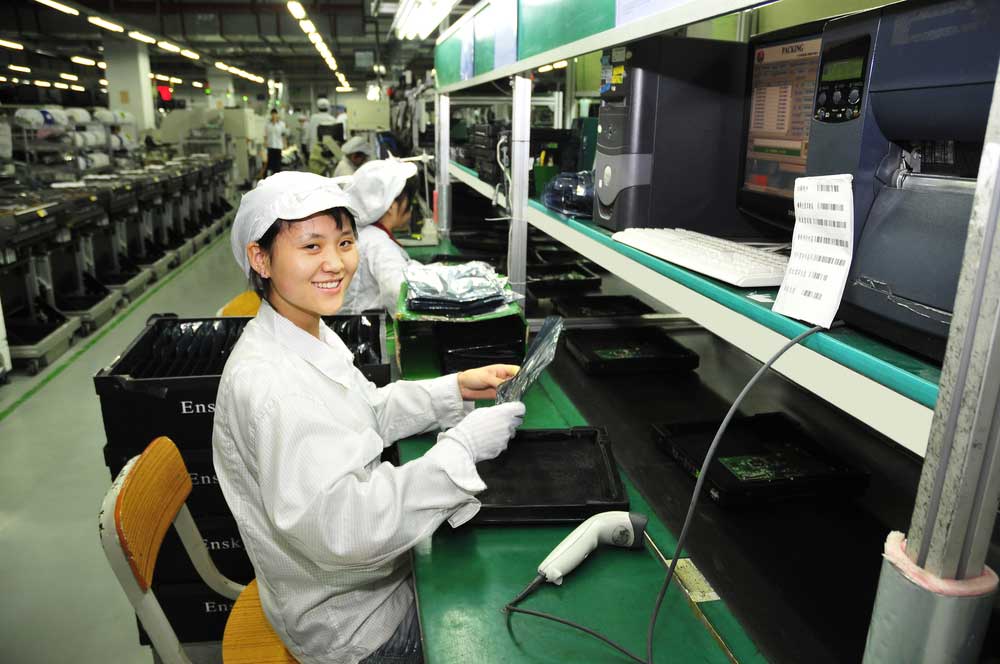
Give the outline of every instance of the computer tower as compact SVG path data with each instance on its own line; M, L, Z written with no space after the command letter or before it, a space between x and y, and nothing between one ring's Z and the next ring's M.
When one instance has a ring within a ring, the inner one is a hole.
M761 237L760 227L737 211L746 84L747 44L678 37L656 37L603 53L602 90L594 174L595 184L594 219L600 225L614 231L632 227L680 227L721 237L738 238Z

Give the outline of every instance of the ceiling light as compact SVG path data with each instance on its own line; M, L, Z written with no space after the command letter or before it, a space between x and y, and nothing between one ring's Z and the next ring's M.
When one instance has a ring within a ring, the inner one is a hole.
M65 73L60 73L59 75L62 79L75 82L78 81L78 76L73 74Z
M45 88L52 87L52 83L42 80L35 80L34 85Z
M336 93L337 92L350 92L354 91L354 88L347 86L339 86L335 88Z
M294 0L287 2L287 7L290 12L295 19L300 20L306 18L306 13L303 7L299 2Z
M300 27L305 33L310 34L316 32L315 26L311 20L306 19L299 22Z
M15 77L10 80L15 84L19 82L19 78Z
M200 59L200 56L196 53L192 51L187 49L181 50L181 55L187 58L191 59L196 60Z
M89 16L87 21L92 24L114 32L123 32L125 27L112 22L97 16Z
M230 71L230 67L224 63L222 62L216 62L215 64L216 68L217 68L223 71Z
M154 79L155 77L153 73L149 73L148 76L149 79Z
M65 83L59 82L55 82L54 85L55 88L63 90L67 90L69 89L69 85Z
M318 44L323 43L323 39L321 35L317 32L313 32L309 34L309 40L314 44Z
M173 84L179 85L183 83L183 80L179 78L175 77L170 77L169 81L172 85Z
M11 70L26 73L30 73L32 68L28 67L14 64L9 64L8 67Z
M553 69L559 69L567 67L568 63L566 60L561 60L552 64Z
M0 76L0 82L7 82L7 78L4 76Z
M15 50L23 50L23 46L19 43L2 39L0 39L0 47L3 47Z
M77 16L79 15L79 11L74 8L52 0L34 0L38 3L49 7L70 15Z
M100 92L104 94L107 94L108 90L105 88L100 88Z
M71 85L70 88L71 90L79 92L84 92L85 88L83 86L77 85Z
M161 40L157 42L157 46L163 50L175 53L182 51L180 47L170 42Z
M88 58L80 56L73 56L70 60L74 63L86 66L94 66L97 64L95 60Z
M191 85L196 88L203 88L203 84L201 82L197 81L192 81Z
M108 80L103 78L99 80L99 84L106 87L109 85Z
M553 67L550 63L549 65L545 65L541 67L539 67L538 72L541 73L545 73L549 72L553 70Z
M451 12L454 7L458 4L459 0L438 0L432 3L425 0L403 0L396 11L391 28L400 39L412 39L418 37L422 40L426 39Z
M31 81L28 79L24 79L20 81L22 85L31 85Z
M169 82L170 81L170 77L166 75L160 74L156 74L154 79L165 82Z
M100 62L97 62L97 66L99 69L106 70L107 66L106 62L102 61L98 61Z
M155 44L157 40L150 36L138 31L130 31L128 34L129 37L135 40L149 44Z

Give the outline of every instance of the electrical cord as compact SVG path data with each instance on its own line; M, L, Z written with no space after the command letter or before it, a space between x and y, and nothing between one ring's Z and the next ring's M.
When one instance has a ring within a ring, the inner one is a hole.
M745 385L734 401L719 427L707 452L696 482L685 518L676 544L675 552L660 590L647 629L646 659L640 658L610 639L589 628L563 618L541 612L519 608L515 606L544 582L544 575L539 575L513 600L504 607L504 611L508 616L512 613L521 613L560 623L583 632L600 640L640 664L653 664L653 639L657 618L667 591L675 573L677 563L681 555L687 536L710 465L726 429L749 391L767 371L784 353L810 336L826 328L820 326L815 326L803 332L786 343L764 363ZM838 321L832 325L831 330L844 324Z

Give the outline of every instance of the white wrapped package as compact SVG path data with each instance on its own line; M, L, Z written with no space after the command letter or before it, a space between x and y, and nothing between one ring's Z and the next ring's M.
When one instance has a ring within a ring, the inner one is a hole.
M92 122L91 114L86 109L75 107L65 109L66 114L68 115L72 123L76 125L82 125Z
M74 132L72 135L74 147L79 148L84 147L87 143L87 136L86 132Z
M93 113L93 119L107 126L113 125L117 123L116 118L114 113L108 109L102 108L96 108Z
M53 119L53 125L60 127L65 127L70 126L70 119L65 110L57 108L44 108L43 113L48 113Z
M7 159L11 159L13 155L12 136L12 127L6 122L0 122L0 158Z
M93 168L101 168L110 165L110 156L101 152L95 152L90 154L91 166Z
M14 119L15 123L20 127L30 129L38 129L45 126L47 120L51 123L51 116L46 117L41 110L35 109L19 109L15 112Z

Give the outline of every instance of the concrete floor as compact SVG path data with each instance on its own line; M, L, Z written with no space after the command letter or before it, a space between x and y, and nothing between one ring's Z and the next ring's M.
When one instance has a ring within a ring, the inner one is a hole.
M101 453L105 440L101 411L91 377L109 363L139 334L150 314L168 312L194 317L210 316L232 296L245 289L246 283L231 255L227 232L195 257L151 287L124 314L83 340L36 377L15 373L10 383L0 387L0 524L0 661L21 663L148 664L154 660L150 648L139 645L134 613L108 566L98 539L97 514L111 479Z

